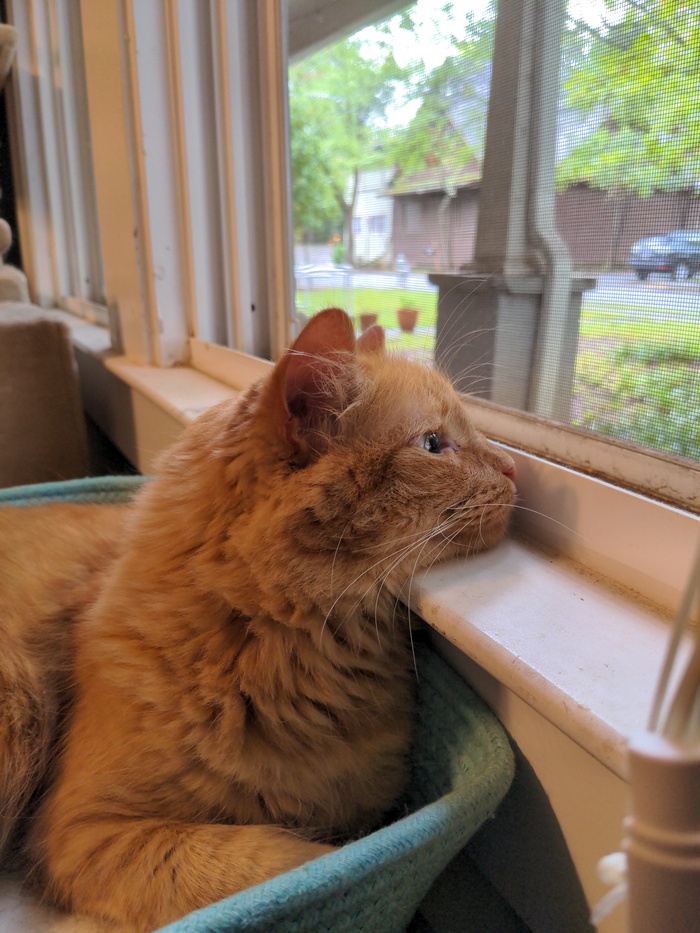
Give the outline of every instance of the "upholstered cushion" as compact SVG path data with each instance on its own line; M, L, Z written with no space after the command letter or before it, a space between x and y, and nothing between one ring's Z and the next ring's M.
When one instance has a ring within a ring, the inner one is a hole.
M88 471L86 432L74 360L67 327L52 315L30 305L0 302L0 487L85 476Z

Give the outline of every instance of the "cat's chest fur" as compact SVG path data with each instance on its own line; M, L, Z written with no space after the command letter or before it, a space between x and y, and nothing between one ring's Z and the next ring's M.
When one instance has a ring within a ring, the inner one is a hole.
M328 620L317 610L306 610L303 624L283 625L262 613L251 619L212 601L206 630L188 624L185 611L168 625L156 619L151 627L141 613L138 624L106 625L102 633L91 631L85 661L97 660L99 684L91 703L109 702L124 710L121 720L124 739L149 748L147 763L140 756L138 772L132 772L124 755L126 772L121 783L129 787L130 807L142 795L138 809L146 816L152 808L154 783L173 817L184 820L207 818L222 822L281 823L325 835L358 831L372 825L391 804L405 784L414 681L411 672L411 656L404 620L370 618L361 608L339 628L337 616Z

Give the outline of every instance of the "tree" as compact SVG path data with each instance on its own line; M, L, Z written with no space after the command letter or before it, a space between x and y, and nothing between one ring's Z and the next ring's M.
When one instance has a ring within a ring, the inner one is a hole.
M343 215L333 194L331 185L324 177L324 167L332 156L327 152L328 141L315 124L315 103L299 95L294 95L290 111L290 142L292 169L292 185L293 219L296 239L300 241L307 237L325 240L342 227Z
M449 223L449 207L466 175L472 180L479 170L483 155L495 17L493 5L478 19L459 5L444 3L441 9L446 19L452 24L451 51L439 65L427 71L422 60L414 62L405 92L407 98L416 101L418 108L407 126L398 128L393 132L388 150L397 169L397 180L427 171L433 183L443 194L438 211L442 257L447 266L451 266L451 227ZM402 29L415 33L421 27L413 18L415 13L407 11L402 18Z
M680 191L700 188L700 7L695 0L627 0L623 17L596 29L581 21L571 21L566 34L563 76L563 104L588 132L578 134L582 137L558 163L558 181L560 187L580 182L620 195L631 192L645 197L655 191Z
M289 82L294 206L296 233L319 228L319 220L330 215L329 193L344 217L345 242L351 259L354 255L352 221L360 171L378 167L394 167L404 177L429 165L446 195L440 211L443 242L448 237L447 210L465 168L480 160L483 148L489 82L494 13L491 7L480 20L464 10L463 4L447 2L434 9L435 21L422 20L415 7L304 59L290 68ZM440 65L426 70L424 57L426 42L450 40L449 53ZM413 58L400 68L392 49L414 49ZM396 126L396 115L401 107L415 103L411 118Z
M382 143L386 110L393 99L395 83L403 76L387 43L379 42L369 51L361 38L352 37L319 51L291 66L289 76L291 143L295 224L298 231L315 227L321 217L330 215L332 198L343 217L346 247L350 260L354 255L352 221L359 171L383 162Z

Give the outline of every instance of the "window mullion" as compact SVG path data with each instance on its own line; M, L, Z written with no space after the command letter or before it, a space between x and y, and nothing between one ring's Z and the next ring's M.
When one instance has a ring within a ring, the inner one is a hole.
M229 285L232 296L234 346L241 351L259 356L268 356L272 351L270 335L270 311L277 257L269 254L269 231L274 226L285 228L284 236L289 236L284 216L268 211L268 192L275 182L268 161L268 151L283 130L266 119L268 104L262 83L272 59L267 57L263 34L266 14L283 29L283 7L277 0L273 3L242 4L228 0L215 0L214 28L218 57L215 70L219 96L218 110L220 155L225 184L226 208L224 216L224 237L228 245ZM291 290L286 298L285 307L290 305Z
M47 146L47 100L50 96L50 67L47 71L46 27L39 4L32 2L12 2L7 5L9 21L18 29L17 61L12 73L9 100L10 120L16 131L12 133L13 155L18 187L17 211L19 231L22 244L23 262L33 300L43 306L52 306L59 296L61 283L55 233L59 225L60 202L51 186L58 176L57 146ZM36 217L45 217L49 223L37 224Z
M92 164L90 128L87 113L84 61L79 8L70 0L58 0L53 16L58 48L62 51L60 76L55 85L66 154L66 189L69 199L68 211L72 220L72 232L75 254L70 296L82 301L104 302L103 275L95 198L94 176Z
M267 258L268 312L270 324L270 346L272 358L277 358L293 337L294 319L293 261L292 242L291 172L288 142L289 128L287 72L288 64L287 5L285 0L262 0L258 5L260 25L259 29L261 88L261 110L264 176L266 180L264 207L265 254Z
M176 12L171 3L136 3L132 1L125 4L125 19L129 41L127 45L132 127L134 135L133 155L136 180L136 207L140 226L143 231L142 254L143 285L147 311L156 337L154 341L155 361L163 366L186 361L192 309L192 279L188 200L185 193L186 161L182 128L182 104Z
M243 339L241 325L241 307L237 219L238 200L235 183L232 123L231 83L229 76L230 65L225 0L213 0L210 37L213 66L213 85L215 108L217 170L222 207L220 217L220 228L223 257L223 267L225 315L227 342L232 348L243 349Z
M138 163L134 158L134 150L137 146L133 131L133 97L130 90L131 76L128 71L125 46L133 42L131 33L125 38L124 4L118 0L82 0L80 8L84 45L84 58L98 217L102 247L106 301L113 314L113 338L130 360L137 363L153 362L155 358L153 318L146 312L142 269L146 237L136 205L135 192L143 181L138 176Z

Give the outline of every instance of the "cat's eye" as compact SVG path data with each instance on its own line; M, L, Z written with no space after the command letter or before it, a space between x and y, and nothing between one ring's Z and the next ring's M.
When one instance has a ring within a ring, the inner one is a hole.
M440 435L436 432L432 432L422 436L421 440L423 448L432 453L441 453L441 446Z
M421 435L415 438L414 442L417 446L422 448L432 454L441 454L447 452L455 452L460 448L449 436L437 431L433 431Z

